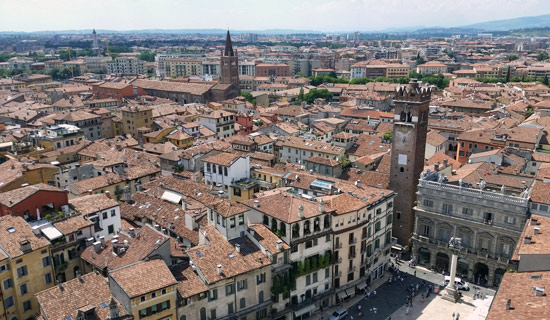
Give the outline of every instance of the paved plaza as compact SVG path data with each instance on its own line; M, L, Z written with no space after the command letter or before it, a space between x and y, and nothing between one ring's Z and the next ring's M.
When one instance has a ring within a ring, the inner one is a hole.
M432 294L427 298L422 299L422 294L426 293L430 285L436 288L442 287L444 276L420 267L410 268L402 263L400 265L401 275L405 276L405 280L391 283L387 281L391 274L388 270L384 276L373 283L370 289L371 293L368 297L364 295L358 295L343 304L350 311L350 319L386 320L391 316L391 320L404 319L423 319L427 320L442 319L452 320L452 314L460 314L460 320L476 320L485 319L495 291L485 288L479 288L485 297L481 299L474 299L475 285L470 291L462 292L463 296L456 304L443 299L441 294ZM407 298L410 294L408 289L419 284L419 289L407 314ZM310 319L328 319L330 315L337 307L316 314Z

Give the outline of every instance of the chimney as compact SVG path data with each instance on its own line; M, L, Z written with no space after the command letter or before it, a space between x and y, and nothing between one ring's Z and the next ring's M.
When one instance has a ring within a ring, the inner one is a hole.
M217 268L218 275L222 275L222 266L223 265L219 264L218 263Z
M93 243L94 249L95 252L98 253L101 251L101 242L99 241L97 241Z
M360 180L356 180L355 182L355 186L359 188L360 188Z
M380 189L382 188L382 184L377 184L377 188Z
M506 310L510 310L511 308L511 299L508 299L506 303Z
M117 304L113 298L111 298L111 300L109 304L109 315L108 319L115 319L119 317L119 313L118 309Z
M445 168L448 164L448 159L443 159L443 165Z
M111 239L112 251L113 253L118 254L118 246L117 248L118 240L116 239L112 240Z
M539 227L535 227L534 230L534 234L537 235L535 234L540 234L540 228Z
M110 199L111 197L110 192L109 191L105 191L105 193L106 197Z
M63 285L62 285L61 281L57 280L57 285L59 289L59 290L63 291L64 289Z
M531 221L531 225L537 225L538 224L538 220L534 218L532 218Z
M130 237L135 238L135 230L132 226L130 229L129 227L129 231L128 233Z
M298 217L301 219L305 218L304 217L304 208L302 204L300 204L298 208Z
M25 240L20 241L20 249L23 253L27 253L27 252L31 251L31 244L29 240L25 239Z
M283 245L281 244L283 244L282 239L281 241L280 239L276 241L276 247L278 250L282 250Z
M88 190L88 195L92 195L93 194L92 190Z
M518 169L515 169L514 171L514 175L518 175Z
M106 237L103 236L99 237L99 238L101 245L101 247L104 248L105 246L105 238Z
M82 282L83 282L80 272L80 271L77 270L76 272L76 276L79 281Z
M260 207L260 203L259 200L254 200L254 207L256 208Z
M86 247L88 247L92 245L93 245L93 243L95 239L92 237L87 239L86 240Z
M438 162L436 162L434 166L434 169L436 172L440 170L439 169L440 163Z
M323 200L321 199L319 203L319 210L321 213L325 212L325 205Z
M533 288L535 289L535 295L539 297L545 295L545 287L537 287Z
M524 244L529 244L531 243L531 239L533 239L529 236L525 236L524 240Z
M235 244L235 249L237 253L240 253L241 252L240 248L240 244Z

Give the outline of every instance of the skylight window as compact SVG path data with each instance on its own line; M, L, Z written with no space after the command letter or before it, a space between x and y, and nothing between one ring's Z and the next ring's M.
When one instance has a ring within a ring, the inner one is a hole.
M7 230L9 233L13 233L16 232L16 229L12 227L8 227L10 228L7 228Z

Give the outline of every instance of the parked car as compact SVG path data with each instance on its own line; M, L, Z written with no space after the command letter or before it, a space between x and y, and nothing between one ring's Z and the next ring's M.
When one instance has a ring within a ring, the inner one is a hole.
M461 278L457 277L455 277L455 286L460 290L468 291L470 289L467 282L463 281ZM445 276L444 285L446 286L448 285L450 280L450 276Z
M329 318L329 320L339 320L346 319L348 315L348 313L347 309L343 308L338 308Z

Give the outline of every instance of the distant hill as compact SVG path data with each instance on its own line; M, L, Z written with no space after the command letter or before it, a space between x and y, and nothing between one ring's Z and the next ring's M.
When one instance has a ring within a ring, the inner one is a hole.
M96 29L98 34L202 34L206 35L219 34L225 34L226 29L152 29L130 30L114 30ZM311 30L276 29L266 29L264 30L230 30L232 34L250 33L254 33L266 35L285 34L320 34L323 32ZM51 31L47 30L43 31L25 32L0 31L0 34L10 35L11 34L27 34L31 33L38 34L91 34L93 29L82 29L80 30L63 30Z
M544 14L546 15L521 17L510 19L490 21L467 25L458 27L458 28L477 29L487 31L505 31L517 29L531 28L550 27L550 14Z

